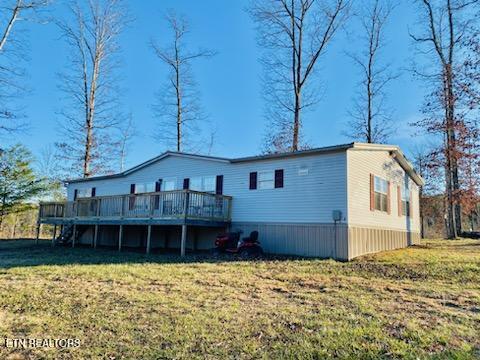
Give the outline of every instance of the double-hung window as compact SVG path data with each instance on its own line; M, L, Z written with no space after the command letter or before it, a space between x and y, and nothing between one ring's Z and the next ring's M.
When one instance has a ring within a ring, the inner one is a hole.
M275 170L269 170L258 172L250 172L249 183L249 190L264 189L275 189L284 187L284 169L277 169Z
M258 173L258 188L261 189L274 189L275 185L275 178L274 171L263 171Z
M176 178L164 178L161 185L161 191L171 191L176 190Z
M135 184L135 193L138 194L146 193L155 192L155 183L153 182L148 182L150 183L145 183Z
M216 189L216 176L204 176L202 177L194 177L190 178L189 183L189 187L191 190L198 191L206 192L215 193Z
M410 190L405 186L404 185L401 191L401 214L404 216L410 216Z
M191 177L189 183L189 187L191 190L198 191L202 191L202 177Z
M377 176L374 176L374 209L381 211L388 212L388 188L389 186L388 181Z
M92 188L86 188L84 189L79 189L77 195L78 198L88 198L92 197Z
M216 189L216 176L205 176L207 177L203 177L203 190L204 192L208 192L215 193Z

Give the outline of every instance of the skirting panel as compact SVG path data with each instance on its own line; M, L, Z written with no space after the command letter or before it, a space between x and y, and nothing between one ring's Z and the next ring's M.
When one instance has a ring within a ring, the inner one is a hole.
M250 232L255 230L259 232L259 240L264 251L268 253L294 255L310 257L331 258L342 260L348 260L348 255L347 228L345 224L339 224L335 226L334 224L285 224L263 223L232 223L231 228L232 231L243 230L243 236L247 236Z
M389 250L398 249L406 247L420 242L420 234L416 232L412 232L384 229L353 227L348 227L348 259L350 259L366 254Z

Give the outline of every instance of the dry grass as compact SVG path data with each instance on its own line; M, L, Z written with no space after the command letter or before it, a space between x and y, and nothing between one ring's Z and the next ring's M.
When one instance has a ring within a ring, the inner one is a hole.
M188 358L322 358L329 357L352 358L480 358L480 241L463 240L459 241L428 241L417 247L363 257L350 263L342 263L329 260L275 259L253 262L218 260L191 256L185 261L173 256L118 253L107 250L52 248L46 243L36 247L31 241L0 241L0 337L59 338L80 338L81 347L73 349L32 349L16 350L0 347L0 358Z

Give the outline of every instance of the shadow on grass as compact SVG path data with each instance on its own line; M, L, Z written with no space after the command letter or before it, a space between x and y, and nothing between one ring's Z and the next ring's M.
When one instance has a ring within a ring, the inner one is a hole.
M270 255L265 255L257 259L242 259L235 255L223 254L215 255L209 250L188 252L184 258L179 255L179 249L153 249L151 254L145 254L145 248L128 248L119 253L114 247L101 247L94 249L88 246L83 246L74 248L62 246L51 247L51 241L40 240L38 245L33 239L20 239L18 240L0 240L0 268L7 269L17 267L52 265L84 265L129 264L156 263L160 264L189 263L218 263L248 261L274 261L297 260L311 260L313 259L292 256Z

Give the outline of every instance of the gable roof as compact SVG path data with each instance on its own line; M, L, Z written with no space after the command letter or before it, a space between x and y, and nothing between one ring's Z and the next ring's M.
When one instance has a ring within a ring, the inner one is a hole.
M148 166L167 157L171 156L184 158L199 159L224 163L236 163L249 162L296 157L334 152L345 151L349 149L373 150L388 151L392 154L402 167L419 186L424 185L424 180L417 174L412 165L407 159L398 146L392 145L370 144L353 142L351 143L317 148L286 153L280 153L254 156L237 158L232 159L220 157L192 154L180 152L168 151L160 155L122 172L116 174L68 180L65 183L75 183L123 177Z

